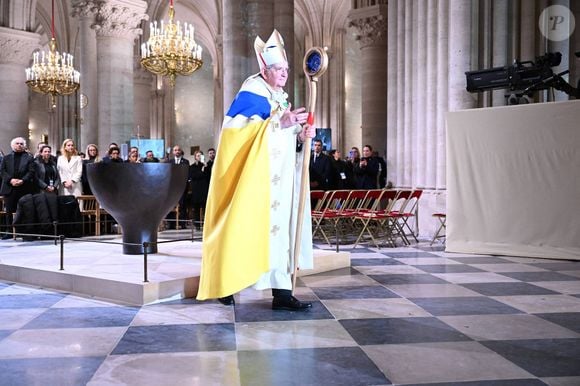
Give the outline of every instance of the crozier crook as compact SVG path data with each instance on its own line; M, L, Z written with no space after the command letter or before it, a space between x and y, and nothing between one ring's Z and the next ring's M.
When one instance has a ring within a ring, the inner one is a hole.
M312 126L314 123L314 116L317 94L317 83L319 78L326 70L328 66L328 57L326 52L323 48L317 47L313 47L306 52L303 62L304 73L308 77L310 89L309 92L309 101L308 118L307 123ZM303 144L303 161L301 177L301 191L300 191L295 244L294 249L294 263L292 281L293 292L296 287L296 282L300 251L302 227L306 199L309 192L309 168L310 158L311 138L306 137Z

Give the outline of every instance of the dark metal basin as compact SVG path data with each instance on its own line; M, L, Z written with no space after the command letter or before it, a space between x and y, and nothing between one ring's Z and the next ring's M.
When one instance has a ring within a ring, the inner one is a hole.
M167 163L113 163L107 164L96 163L87 165L87 175L93 193L103 208L107 210L122 227L123 233L123 242L139 245L123 245L123 254L144 254L143 242L155 243L157 239L157 233L160 222L177 203L184 192L188 176L188 167L184 165L178 165ZM157 253L157 243L147 247L147 253Z

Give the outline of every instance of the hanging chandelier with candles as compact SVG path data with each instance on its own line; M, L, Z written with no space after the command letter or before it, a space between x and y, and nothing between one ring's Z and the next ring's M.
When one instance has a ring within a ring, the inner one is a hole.
M33 62L32 66L26 69L26 85L35 92L43 94L49 94L51 99L51 105L56 108L56 96L69 95L75 92L80 87L80 73L73 67L74 59L71 54L64 52L58 52L56 43L54 21L54 0L52 0L52 14L51 27L52 37L49 43L49 51L37 52L33 53Z
M177 75L185 76L190 75L202 66L202 48L194 41L194 29L193 24L174 22L174 13L173 0L170 0L169 17L168 23L154 21L150 26L150 36L147 42L141 45L141 64L149 71L155 74L169 77L171 87L175 86L175 80Z

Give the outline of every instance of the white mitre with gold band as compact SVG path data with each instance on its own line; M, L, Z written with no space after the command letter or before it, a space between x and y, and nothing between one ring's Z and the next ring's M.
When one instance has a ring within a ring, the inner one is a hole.
M261 71L268 66L278 63L287 62L287 57L285 52L283 39L279 32L275 29L270 36L268 40L265 43L259 36L255 38L254 46L260 68Z

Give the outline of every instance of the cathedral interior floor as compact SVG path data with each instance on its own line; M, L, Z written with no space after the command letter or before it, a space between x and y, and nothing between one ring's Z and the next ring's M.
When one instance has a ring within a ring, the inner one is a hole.
M580 262L501 256L469 255L446 253L440 245L432 248L421 243L407 248L340 248L351 252L351 267L298 279L297 298L314 302L312 309L306 312L272 311L270 291L245 290L236 295L236 307L223 306L216 301L200 302L188 299L138 307L121 305L65 293L0 281L0 385L302 385L468 385L487 386L580 385Z

